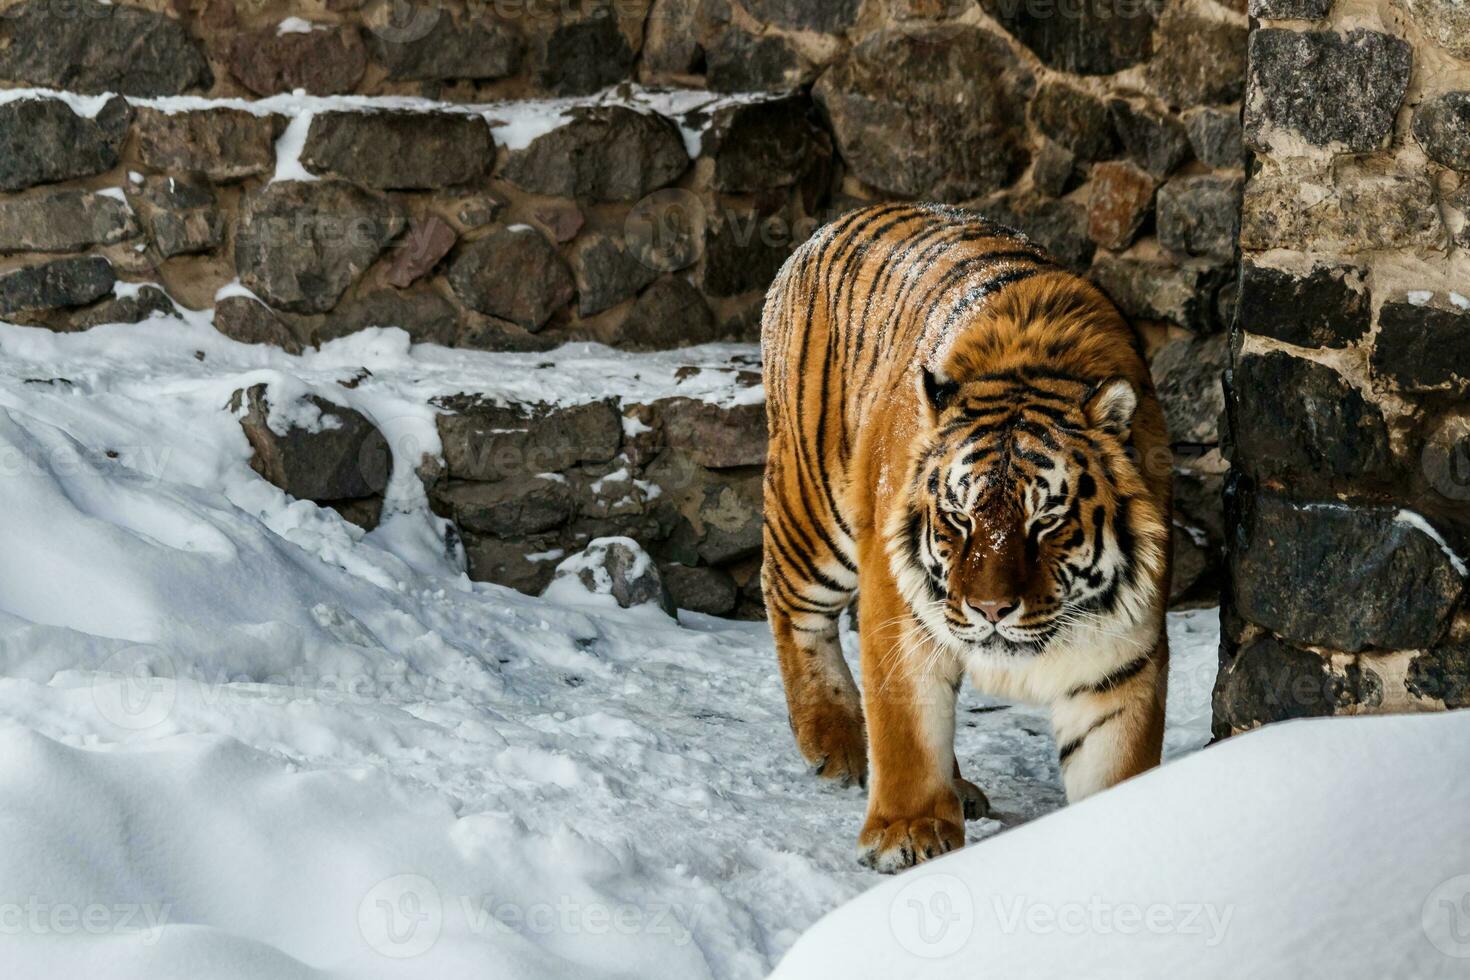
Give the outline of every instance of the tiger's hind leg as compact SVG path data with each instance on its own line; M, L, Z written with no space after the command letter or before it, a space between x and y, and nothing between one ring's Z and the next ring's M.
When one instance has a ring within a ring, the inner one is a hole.
M846 785L867 783L867 746L860 695L840 647L838 619L852 598L857 580L838 559L816 544L820 536L797 525L779 492L779 464L768 468L762 584L785 689L791 727L801 753L817 775Z
M768 614L773 631L784 682L791 726L800 750L816 775L847 785L865 785L867 776L867 744L860 698L840 648L836 615L828 618L810 613L794 613L768 600Z

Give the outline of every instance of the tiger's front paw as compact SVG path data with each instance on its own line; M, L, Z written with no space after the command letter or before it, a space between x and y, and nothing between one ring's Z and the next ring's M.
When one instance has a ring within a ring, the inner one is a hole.
M815 775L843 786L865 786L867 775L867 746L863 718L838 711L827 711L810 715L794 724L798 746Z
M963 846L965 842L963 826L941 817L925 816L887 821L869 821L859 838L859 862L865 866L886 874L895 873Z

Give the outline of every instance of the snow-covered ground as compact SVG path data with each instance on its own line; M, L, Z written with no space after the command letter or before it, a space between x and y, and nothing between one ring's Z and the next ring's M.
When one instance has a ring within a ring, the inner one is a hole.
M720 400L760 396L719 383L721 371L677 372L680 363L723 367L753 351L725 346L637 358L590 346L522 357L409 346L401 331L368 331L300 357L227 341L201 318L101 328L72 336L0 324L0 953L6 977L763 977L823 915L884 881L854 863L863 797L811 779L791 743L773 652L764 626L580 601L534 599L466 580L445 550L411 466L438 446L427 397L460 390L570 400L623 390L631 400L674 391ZM1147 896L1194 840L1216 870L1236 850L1215 846L1240 827L1240 847L1290 820L1289 791L1327 794L1300 818L1342 847L1335 863L1355 874L1372 866L1352 828L1387 833L1389 803L1332 775L1379 731L1363 725L1358 742L1288 737L1303 725L1201 754L1082 807L1036 821L1062 802L1045 714L965 693L958 749L966 774L989 792L998 818L970 825L971 843L1035 822L939 865L980 891L995 859L999 883L1030 881L1045 900L1074 880L1114 898ZM383 427L398 455L382 528L365 535L330 511L288 498L248 468L249 448L227 404L234 389L265 382L275 403L305 391L358 408ZM873 976L915 976L924 959L893 961L893 930L871 919L886 890L826 920L784 968L788 977L858 974L857 957ZM1173 615L1169 756L1184 756L1205 743L1218 626L1209 610ZM1410 799L1395 828L1422 850L1452 822L1443 811L1426 832L1421 799ZM1323 898L1334 916L1379 900L1367 888ZM1117 949L1118 962L1148 962L1141 942ZM1269 921L1281 901L1232 925ZM1438 719L1440 741L1467 735ZM1291 854L1259 853L1289 871Z

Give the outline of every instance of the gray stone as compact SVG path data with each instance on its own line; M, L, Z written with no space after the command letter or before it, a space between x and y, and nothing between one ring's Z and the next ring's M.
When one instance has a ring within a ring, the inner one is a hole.
M810 100L794 97L755 103L738 104L719 110L704 141L703 153L715 159L714 186L719 191L734 193L754 193L795 185L831 156L830 140L824 130L812 121Z
M1240 646L1220 671L1214 694L1214 712L1217 725L1224 725L1225 733L1250 729L1269 722L1332 716L1349 708L1381 700L1382 691L1375 672L1350 667L1344 674L1333 671L1326 659L1316 653L1294 647L1269 634L1259 634Z
M1447 237L1433 188L1423 179L1398 174L1339 176L1326 185L1292 175L1255 174L1247 184L1241 216L1240 244L1243 249L1258 251L1280 248L1306 252L1350 254L1408 248L1443 248Z
M111 262L99 256L87 256L61 259L26 267L0 275L0 315L84 306L111 294L116 278Z
M1174 518L1203 533L1214 551L1222 555L1225 534L1222 504L1225 474L1219 470L1229 470L1218 448L1207 448L1204 455L1191 458L1193 447L1177 447L1175 458L1173 489ZM1217 374L1216 385L1220 381Z
M884 193L949 201L966 200L1010 184L1027 167L1027 152L1023 145L1025 106L1033 91L1033 78L1004 39L976 26L946 25L911 29L886 28L869 36L820 78L813 93L828 113L842 158L856 177Z
M469 349L498 352L537 352L550 350L560 345L561 341L551 337L534 334L515 324L496 318L479 314L469 314L461 325L455 346Z
M698 465L714 469L764 465L767 454L767 432L764 404L727 407L697 399L673 397L654 401L653 407L661 420L666 446L678 451Z
M986 201L981 210L988 218L1018 229L1041 246L1058 262L1074 270L1085 270L1096 251L1095 242L1089 237L1089 214L1086 205L1070 200L1053 200L1008 194Z
M726 565L759 555L762 535L762 483L760 473L741 470L716 472L698 464L681 451L669 449L644 471L646 479L661 489L656 501L661 525L671 528L668 539L659 546L666 560L685 564Z
M656 281L641 294L618 329L616 344L619 348L635 350L665 350L711 342L718 339L721 331L703 295L682 276L670 275Z
M1071 151L1079 160L1088 161L1103 159L1116 154L1118 144L1108 106L1096 97L1064 82L1048 81L1040 86L1028 109L1032 124L1043 134Z
M232 296L219 300L215 305L214 325L217 331L235 341L248 344L259 344L277 347L294 354L302 352L302 345L288 325L263 304L244 296Z
M1248 9L1250 16L1265 20L1308 20L1315 21L1324 19L1332 8L1333 0L1249 0Z
M1410 694L1440 702L1449 709L1470 707L1470 644L1463 642L1444 645L1421 653L1410 661L1405 679L1405 686Z
M414 6L408 20L389 31L370 22L367 46L373 60L385 67L389 78L397 80L452 81L463 79L487 81L511 76L519 70L525 42L511 26L486 19L468 17L458 21L446 8L435 5ZM422 26L430 17L433 23L425 30Z
M68 314L61 321L68 330L85 330L103 324L132 324L159 317L181 319L180 310L163 290L152 284L143 284L134 291L120 296L106 297L100 302Z
M435 504L462 529L478 534L492 534L502 538L535 534L552 530L569 522L576 512L572 494L565 482L536 476L515 476L495 482L450 481L434 491Z
M532 78L539 87L555 95L588 95L631 77L635 54L612 16L603 7L586 19L560 24L535 39L532 49Z
M263 96L303 89L312 96L354 92L366 69L367 54L357 27L321 25L309 31L280 33L273 27L239 33L232 39L226 59L230 73L246 89Z
M1439 542L1409 521L1398 508L1322 502L1300 503L1258 491L1242 508L1235 529L1231 560L1236 605L1240 614L1292 643L1356 652L1366 649L1425 649L1440 642L1464 590L1464 580Z
M1168 112L1143 104L1121 99L1113 99L1107 105L1125 153L1130 159L1157 179L1165 178L1187 159L1190 151L1190 139L1184 123Z
M521 149L510 152L500 176L522 189L539 194L598 201L634 201L674 180L688 168L689 160L681 135L673 123L657 114L644 113L621 106L580 107L569 111L570 120Z
M569 261L576 284L578 296L578 313L583 316L595 315L633 297L658 276L658 271L640 262L614 236L601 232L591 232L581 237L571 249Z
M982 0L982 6L1012 34L1034 52L1048 66L1059 71L1087 75L1108 75L1142 62L1153 52L1153 35L1161 4L1150 0L1122 4L1104 0L1088 0L1075 4L1041 4L1012 0Z
M1032 186L1038 193L1048 197L1058 197L1070 190L1077 177L1077 161L1074 153L1052 140L1044 139L1034 158L1032 168Z
M556 569L555 579L574 579L590 593L611 595L622 609L654 604L672 617L676 610L655 564L636 541L626 537L602 537L591 541L581 554L569 559Z
M136 112L137 145L139 157L146 167L173 175L198 173L215 182L228 182L273 172L275 165L274 147L276 122L271 116L254 114L240 109L220 108L189 110L169 113L141 106Z
M55 190L41 194L0 200L0 253L29 252L75 252L99 245L110 245L135 237L139 231L137 221L125 201L111 195L77 190Z
M1374 343L1371 362L1375 375L1388 380L1400 390L1421 392L1447 388L1461 394L1470 389L1470 312L1413 305L1406 302L1385 303L1379 313L1379 331Z
M391 454L388 444L377 428L360 413L309 394L304 398L320 415L322 424L310 428L291 424L283 425L284 433L270 426L271 409L265 384L236 392L230 403L254 452L251 464L258 474L293 497L321 502L357 499L382 494L391 469Z
M710 43L706 51L706 76L708 87L716 92L790 92L811 79L812 68L789 39L778 35L755 35L734 26L719 33Z
M340 181L297 182L285 181L269 185L245 199L235 245L235 266L242 283L273 307L299 313L322 313L332 308L351 284L357 280L405 225L404 215L399 206L385 198Z
M342 111L315 114L301 156L302 165L313 174L333 176L376 188L418 190L443 188L484 178L494 160L494 145L488 125L479 117L461 113L433 112L371 112Z
M163 258L212 251L222 245L225 239L225 223L217 208L215 195L208 185L183 179L151 177L129 198L142 218L144 226L156 252Z
M843 32L855 25L862 0L746 0L743 6L757 20L790 30L819 32L832 34Z
M1372 315L1370 298L1362 270L1349 267L1320 266L1303 275L1251 263L1243 263L1240 296L1241 329L1299 346L1343 348L1363 337L1370 327Z
M1458 91L1441 94L1425 101L1413 114L1413 135L1431 159L1443 166L1462 171L1470 171L1470 91Z
M1250 40L1250 72L1245 134L1250 147L1268 153L1274 129L1283 129L1318 147L1340 147L1360 153L1380 148L1391 135L1396 114L1406 92L1412 65L1412 52L1407 42L1387 34L1357 29L1342 35L1330 31L1304 32L1264 28L1253 33Z
M559 408L522 405L503 406L485 403L469 395L438 399L435 404L447 412L436 417L447 469L450 478L483 481L501 480L513 476L562 471L578 463L608 462L617 455L622 435L621 418L609 403L596 402Z
M83 93L115 92L121 95L144 97L175 95L194 89L209 89L215 79L202 49L181 23L162 14L132 6L99 3L94 0L26 0L5 10L0 20L0 79Z
M1221 378L1228 362L1228 346L1226 334L1184 337L1169 342L1154 355L1150 367L1157 394L1163 407L1171 443L1212 445L1218 442L1218 422L1225 405Z
M656 81L673 81L683 76L703 73L707 46L730 21L729 0L653 0L644 29L643 45L639 57L642 68Z
M1200 107L1186 112L1184 119L1191 145L1197 158L1207 166L1215 169L1236 168L1243 166L1245 155L1242 126L1239 111Z
M1147 71L1149 79L1170 105L1181 108L1204 104L1224 104L1238 101L1243 94L1247 63L1247 29L1245 25L1207 16L1181 4L1166 5L1160 21L1157 43Z
M1170 583L1168 601L1171 609L1198 599L1219 601L1216 582L1218 563L1207 543L1197 538L1189 529L1180 526L1177 520L1171 528L1172 550L1170 565Z
M767 289L790 253L792 244L789 226L781 215L764 214L754 209L740 211L731 205L705 224L704 267L702 283L705 294L714 297L729 297Z
M1407 12L1428 38L1460 59L1470 61L1470 7L1458 0L1395 0L1396 4Z
M1165 321L1199 332L1209 332L1225 326L1218 318L1217 295L1229 280L1229 267L1207 260L1190 260L1180 263L1164 259L1149 259L1101 254L1089 273L1095 282L1104 289L1124 313L1131 317Z
M554 248L541 233L528 226L510 226L495 229L485 237L460 247L448 270L447 278L455 294L472 309L512 322L533 332L543 327L553 314L571 301L575 288L572 275Z
M0 191L17 191L31 186L89 176L109 170L118 163L118 152L122 134L76 114L65 102L58 99L20 99L0 105ZM127 104L118 99L123 109Z
M716 616L724 616L733 611L737 603L738 593L733 579L723 570L705 567L693 567L680 564L669 564L661 567L663 578L676 608Z
M1278 352L1238 355L1229 376L1227 398L1233 447L1232 463L1255 480L1286 482L1296 491L1326 493L1339 482L1370 482L1389 478L1392 465L1387 426L1381 411L1331 368Z
M1181 255L1205 256L1225 260L1233 257L1239 235L1242 194L1242 179L1233 175L1197 175L1173 178L1159 190L1157 202L1159 239L1164 248Z
M312 334L312 340L316 345L372 327L392 327L405 330L414 343L431 343L452 347L460 329L460 313L451 302L430 288L409 292L382 288L344 301L328 314L325 320Z
M559 553L557 539L549 534L508 540L490 536L467 535L464 540L469 575L472 580L490 582L508 587L529 595L539 595L550 582L556 567L556 560L541 556Z

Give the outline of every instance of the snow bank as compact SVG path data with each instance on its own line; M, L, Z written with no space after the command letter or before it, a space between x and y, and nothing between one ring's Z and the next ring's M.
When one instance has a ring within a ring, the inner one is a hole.
M864 800L813 781L792 746L779 677L765 626L534 599L465 579L428 511L410 466L438 448L428 399L455 391L562 403L616 394L637 401L679 392L718 401L760 397L730 380L752 348L718 347L635 356L587 345L512 356L410 346L402 330L369 330L298 357L227 340L198 315L66 334L0 324L0 945L6 976L346 978L383 977L761 977L820 916L879 881L852 858ZM248 468L249 446L226 405L233 390L258 382L283 399L308 392L359 410L385 430L396 455L383 526L366 535L329 511L286 496ZM1045 814L1061 802L1054 749L1043 714L964 694L957 750L968 775L987 789L999 818L969 825L972 843ZM1206 740L1217 618L1210 610L1170 618L1175 652L1168 752L1185 755ZM1187 814L1222 806L1216 792L1191 800Z
M1470 780L1470 712L1444 715L1323 720L1282 724L1234 739L1010 833L936 861L871 890L821 921L797 943L774 977L943 978L962 976L1049 978L1105 977L1298 978L1464 977L1470 973Z

